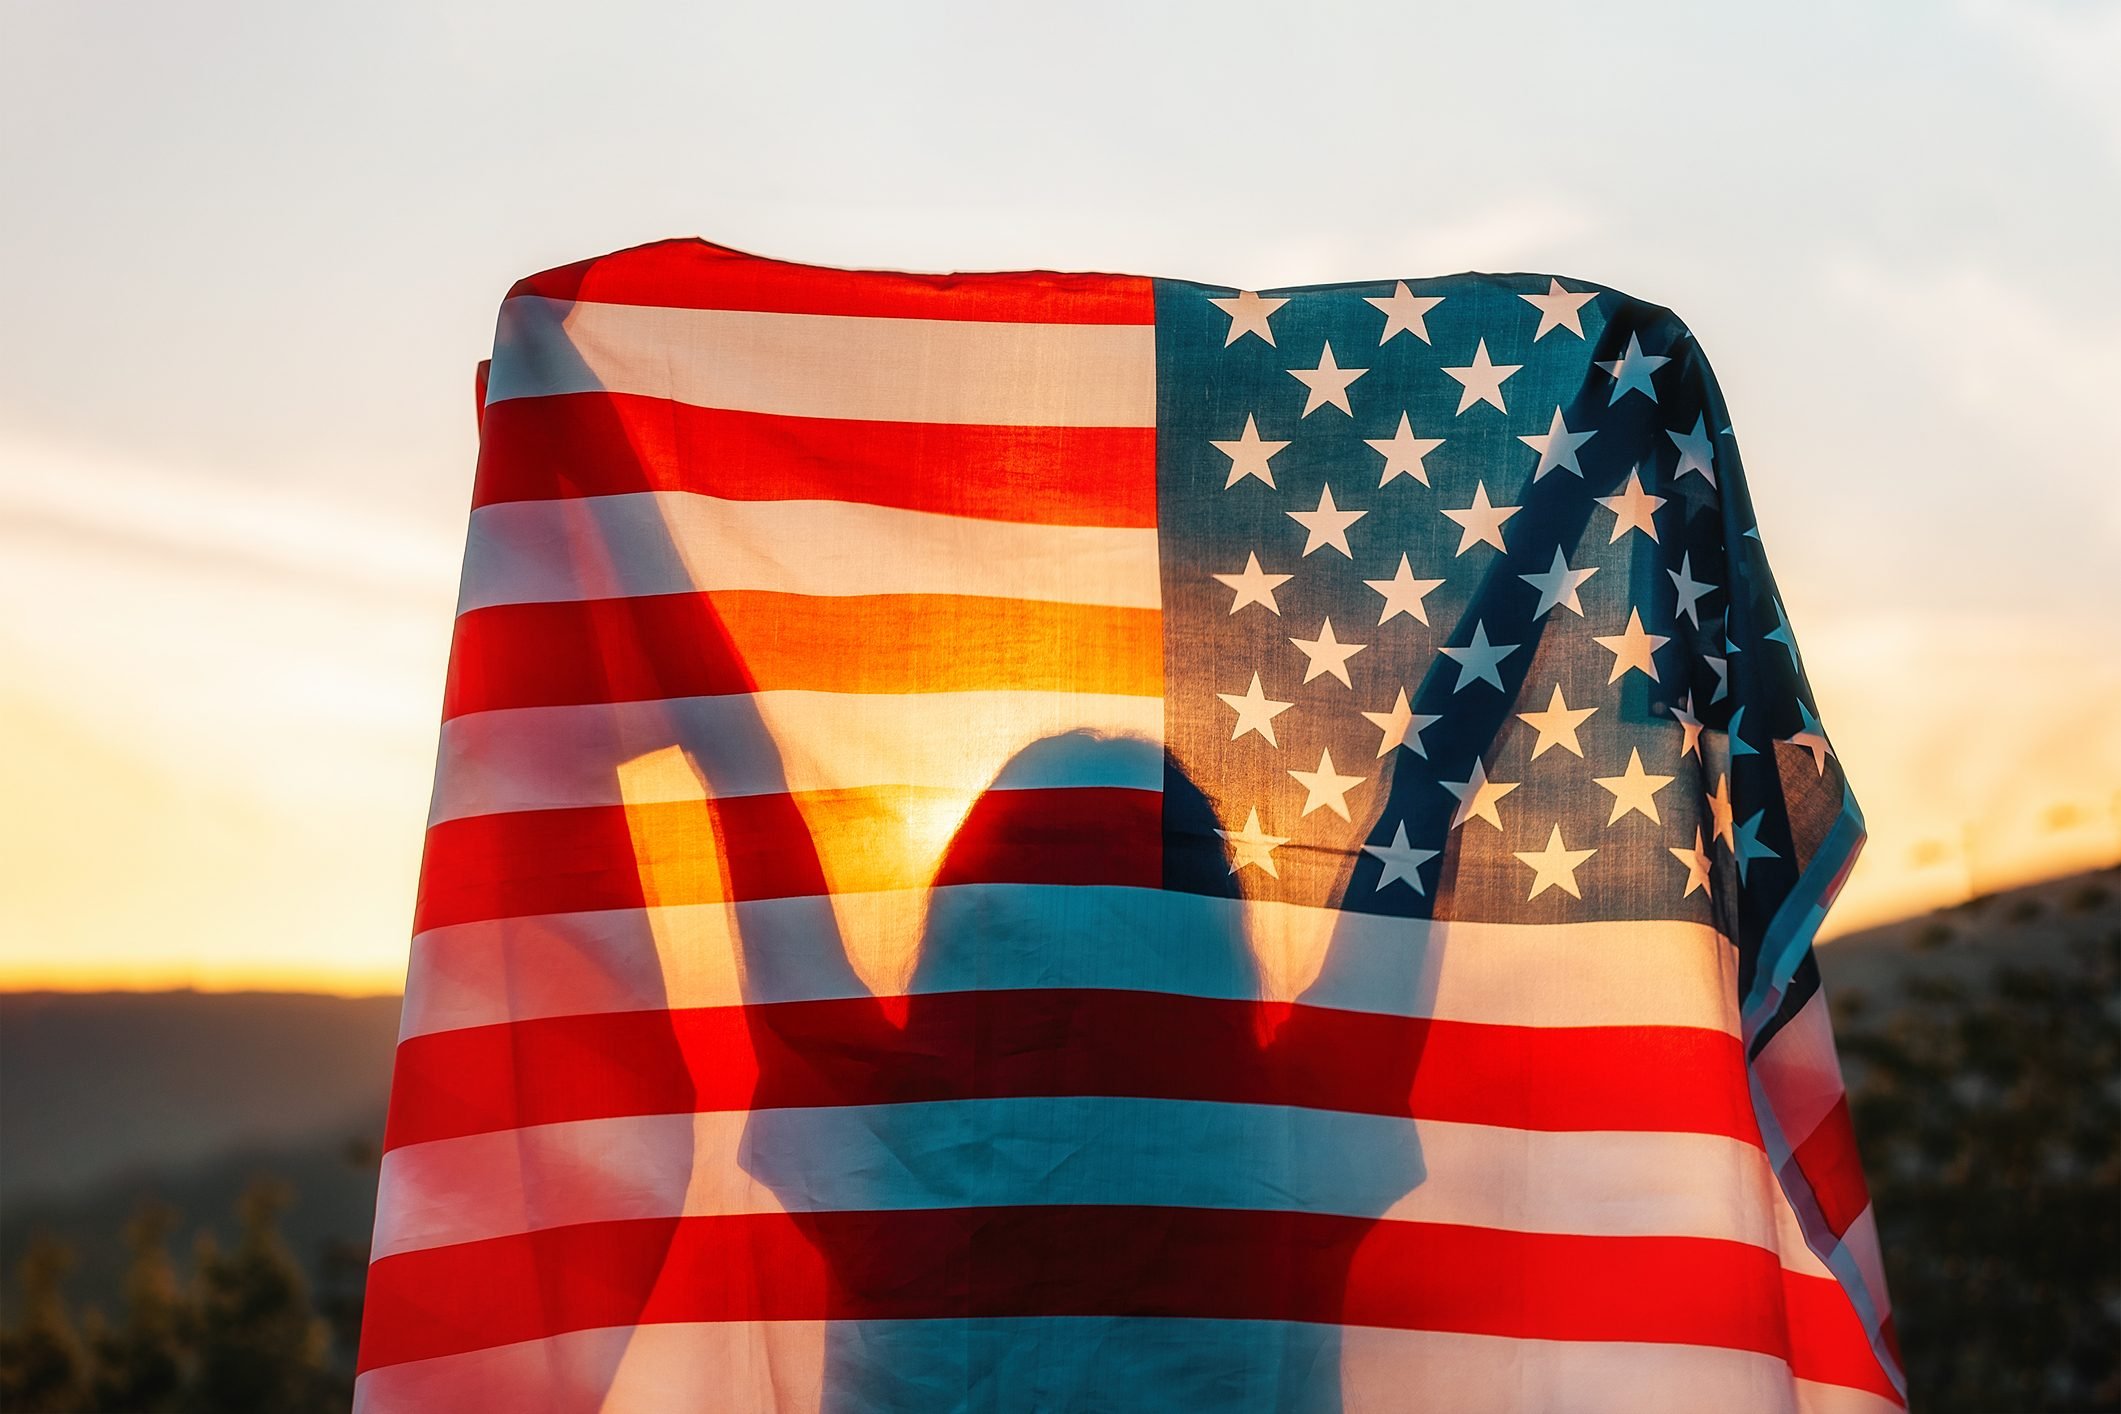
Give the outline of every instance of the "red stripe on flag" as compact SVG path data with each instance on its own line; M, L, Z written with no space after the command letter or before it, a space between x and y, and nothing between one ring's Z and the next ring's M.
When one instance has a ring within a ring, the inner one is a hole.
M876 999L861 998L547 1018L410 1037L400 1045L385 1147L544 1124L630 1115L1021 1097L1090 1095L1290 1106L1553 1131L1693 1132L1759 1144L1738 1041L1724 1033L1687 1027L1532 1028L1124 990L1054 989L931 993L891 999L896 1026Z
M1155 432L1148 428L1013 427L824 419L707 408L634 395L593 392L504 400L485 411L473 505L656 491L691 491L734 500L840 500L985 519L1042 524L1151 528L1156 524Z
M1905 1404L1880 1362L1847 1292L1834 1279L1783 1270L1781 1278L1792 1353L1790 1363L1798 1378L1871 1391L1901 1405ZM1888 1318L1888 1345L1892 1345Z
M1838 1237L1846 1233L1870 1202L1846 1099L1844 1094L1792 1155L1830 1230Z
M509 294L606 303L859 316L1012 322L1090 324L1153 324L1153 282L1144 277L1035 271L936 275L835 269L769 260L697 240L671 240L629 249L545 271L518 282Z
M978 690L1045 690L1157 697L1162 695L1161 614L1155 610L968 596L925 595L811 596L762 591L718 592L494 606L468 611L457 620L443 716L503 708L566 705L789 689L859 693L910 693Z
M929 886L930 882L1158 886L1161 880L1161 793L1106 786L987 791L955 828L939 874L932 847L907 829L906 819L937 809L965 810L964 793L911 787L870 788L476 815L440 822L429 829L414 931L489 919ZM829 880L819 859L834 867Z
M1092 1206L721 1216L586 1224L389 1257L371 1267L360 1363L363 1370L585 1329L684 1321L922 1319L1094 1316L1319 1322L1552 1340L1677 1343L1764 1352L1807 1370L1847 1370L1857 1384L1863 1350L1827 1323L1801 1333L1830 1347L1790 1349L1793 1330L1775 1296L1784 1281L1773 1254L1745 1243L1682 1237L1590 1237L1284 1212Z

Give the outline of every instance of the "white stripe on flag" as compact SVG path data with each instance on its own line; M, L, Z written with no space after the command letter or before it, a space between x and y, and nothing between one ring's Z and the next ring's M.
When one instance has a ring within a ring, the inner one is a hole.
M498 811L651 803L702 796L697 779L676 773L620 788L620 767L673 744L690 754L721 797L903 785L977 793L994 783L1008 788L1108 786L1150 790L1162 789L1163 699L1029 690L894 695L777 690L752 694L487 711L449 719L441 729L438 772L429 823ZM1137 749L1015 754L1028 745L1079 730L1140 744Z
M582 303L519 295L502 306L487 393L488 404L519 397L598 391L634 394L716 408L826 418L988 425L1149 427L1155 416L1155 326L1032 324L793 314Z
M1273 977L1303 974L1298 962L1330 947L1330 963L1305 995L1308 1002L1360 1011L1525 1026L1671 1025L1737 1032L1733 951L1709 926L1668 921L1537 925L1411 920L1275 902L1242 902L1145 888L989 884L494 920L429 930L414 938L402 1025L402 1036L551 1016L821 999L846 995L846 967L817 965L836 933L854 955L911 955L925 932L978 927L983 947L951 950L915 973L911 984L938 992L980 987L1132 988L1214 998L1279 997ZM1245 939L1271 975L1262 989L1231 965L1227 942ZM757 954L775 964L739 980L735 947L739 919Z
M1100 1204L1289 1211L1592 1236L1682 1236L1723 1239L1777 1251L1774 1218L1759 1200L1771 1177L1759 1148L1727 1137L1675 1132L1553 1132L1266 1105L1091 1096L1018 1098L636 1116L569 1122L427 1142L394 1149L383 1158L373 1258L577 1223L751 1213Z
M967 595L1151 609L1161 606L1157 537L1155 529L1049 525L980 519L852 502L819 500L743 501L672 491L501 503L478 508L471 517L458 612L496 604L577 600L703 591L756 590L823 596L902 594Z

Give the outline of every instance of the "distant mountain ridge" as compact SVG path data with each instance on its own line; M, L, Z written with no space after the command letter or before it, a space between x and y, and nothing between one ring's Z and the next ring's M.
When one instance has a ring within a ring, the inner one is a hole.
M8 1208L108 1182L130 1173L154 1174L196 1165L241 1149L284 1148L371 1132L386 1102L400 1003L397 997L351 998L285 993L33 993L0 994L0 1207Z
M1868 1004L1889 1009L1899 1003L1911 979L1950 979L1964 985L1981 985L1996 967L2016 966L2045 971L2068 966L2072 949L2109 940L2121 925L2121 867L2110 867L1979 896L1927 913L1842 936L1817 947L1816 953L1830 1002L1838 1007L1860 996Z

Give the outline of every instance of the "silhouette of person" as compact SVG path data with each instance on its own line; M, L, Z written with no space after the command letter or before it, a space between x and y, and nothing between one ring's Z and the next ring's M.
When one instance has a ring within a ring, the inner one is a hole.
M1010 760L959 826L939 865L906 998L876 998L856 982L829 908L820 908L814 955L798 960L754 927L740 934L758 1079L742 1150L745 1169L771 1190L822 1260L829 1289L823 1388L825 1410L1030 1410L1110 1407L1340 1409L1338 1319L1349 1270L1368 1228L1423 1176L1409 1101L1420 1044L1351 1052L1340 1012L1265 1003L1233 876L1224 865L1219 895L1010 883L1011 862L1083 842L1060 837L1104 824L1054 826L1042 791L1011 788L1014 779L1110 779L1118 758L1163 754L1153 743L1073 732L1032 743ZM1173 761L1163 757L1162 835L1174 851L1222 851L1215 809ZM795 968L845 990L826 1005L772 1001ZM1311 1106L1345 1088L1354 1063L1371 1113L1321 1115ZM741 849L725 856L733 872L756 866Z
M936 870L907 997L875 998L862 982L841 936L822 862L762 718L733 731L758 748L741 784L716 779L718 752L690 753L710 799L747 793L747 836L717 841L726 897L793 903L770 930L737 909L747 1023L759 1073L741 1159L815 1251L827 1281L823 1403L826 1409L922 1410L1135 1407L1338 1410L1342 1402L1339 1318L1366 1234L1424 1177L1410 1100L1424 1033L1402 1028L1396 1047L1352 1045L1348 1006L1422 1016L1439 953L1404 919L1404 950L1381 960L1377 917L1337 923L1315 985L1294 1005L1267 1002L1214 806L1158 744L1070 732L1023 747L975 802ZM1026 779L1113 778L1096 763L1147 752L1162 760L1162 873L1181 888L989 887L991 859L1012 849L1081 848L1099 823L1076 821L1057 839ZM605 600L600 632L619 641L690 644L689 651L612 660L608 698L649 703L711 691L738 705L759 688L711 596ZM1214 1097L1173 1093L1167 1064L1133 1073L1112 1019L1143 997L1175 997ZM1127 1251L1097 1251L1098 1290L1045 1280L1039 1230L1087 1232L1064 1208L1171 1208L1171 1222L1134 1213ZM657 1320L664 1288L686 1289L690 1259L676 1246L640 1295L639 1322ZM1224 1227L1240 1238L1209 1245L1185 1213L1315 1218ZM1332 1110L1350 1067L1360 1067L1364 1110ZM686 1072L687 1042L673 1031L661 1039L662 1071ZM1191 1269L1219 1278L1178 1301L1169 1291ZM665 739L684 746L688 728L674 712ZM599 663L598 641L583 641L569 656ZM834 1005L777 1003L787 996L835 998ZM1013 992L1040 994L1035 1016Z

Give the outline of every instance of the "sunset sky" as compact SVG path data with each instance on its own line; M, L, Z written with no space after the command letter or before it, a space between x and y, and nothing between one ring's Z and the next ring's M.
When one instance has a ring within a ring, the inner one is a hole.
M1257 286L1492 270L1559 271L1673 307L1702 338L1731 404L1766 542L1831 733L1873 833L1832 927L1848 928L2020 879L2121 858L2121 271L2121 6L2101 4L1643 5L1074 5L1028 16L993 6L602 6L593 17L534 7L0 5L0 586L0 986L394 989L401 983L474 452L472 374L512 279L572 259L675 234L814 263L918 269L1091 268Z

